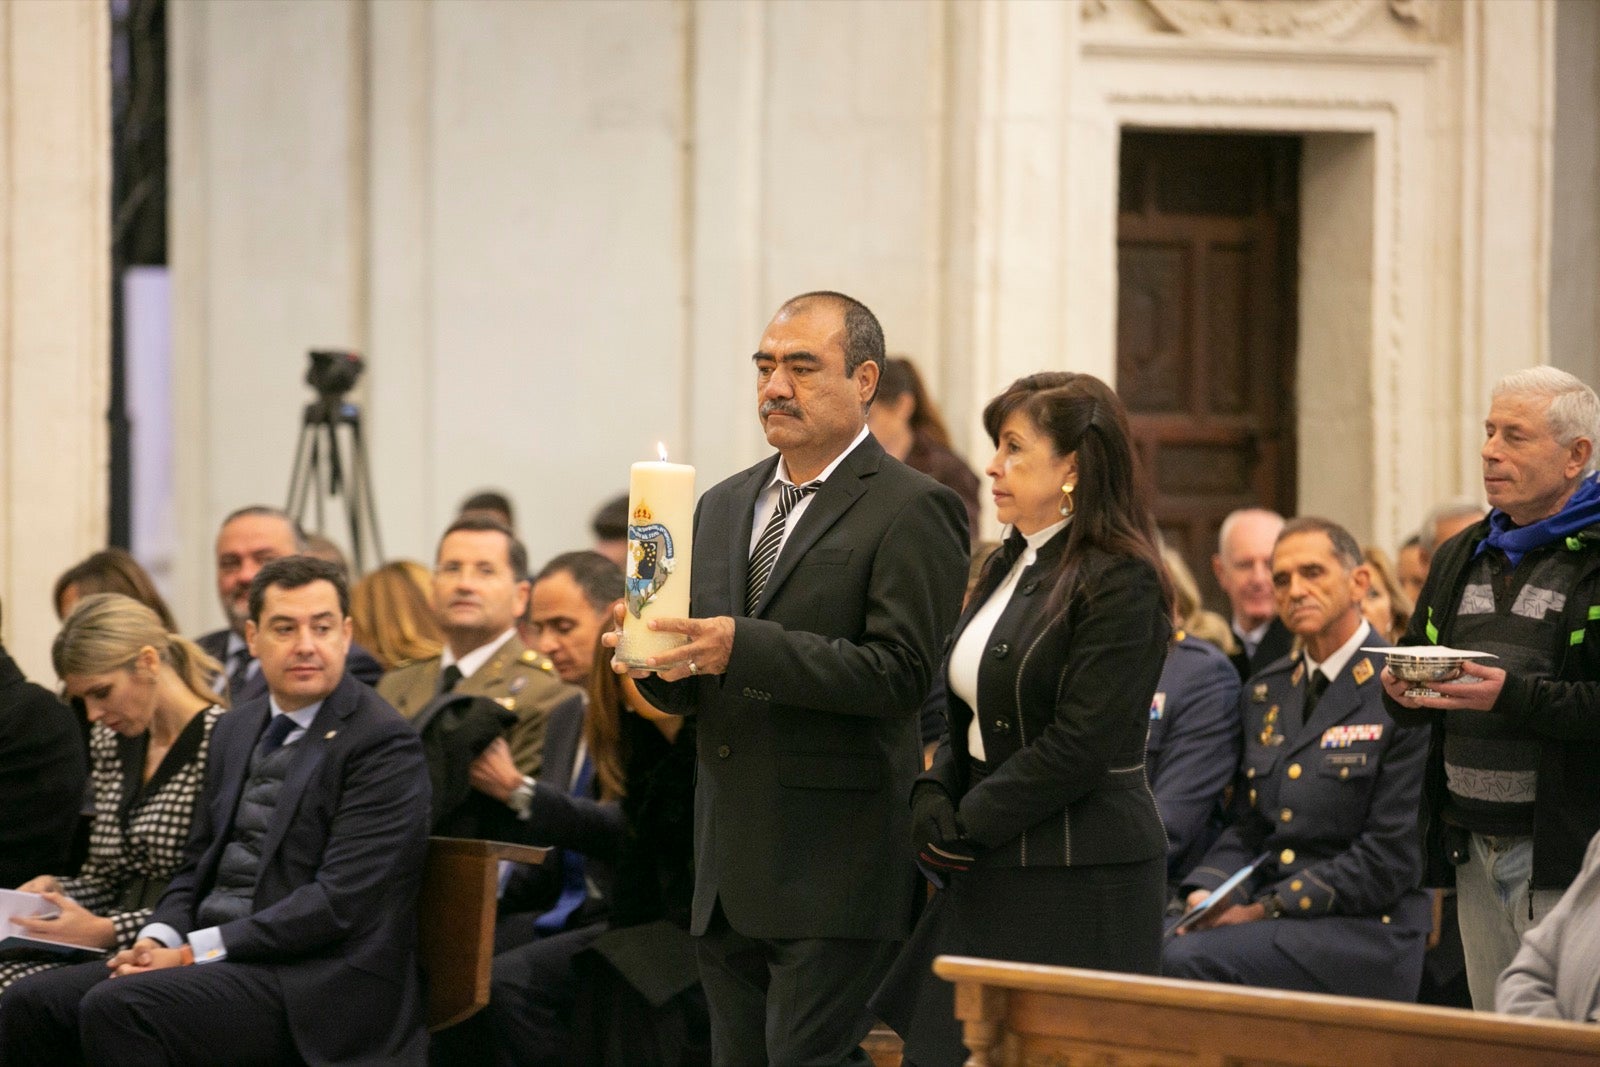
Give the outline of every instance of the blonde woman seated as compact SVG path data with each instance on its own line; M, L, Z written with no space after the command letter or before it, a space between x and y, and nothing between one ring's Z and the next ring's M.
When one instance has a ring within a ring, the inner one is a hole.
M90 747L96 811L87 860L76 878L41 873L18 888L41 894L61 910L55 918L14 920L29 936L111 950L129 948L180 861L204 780L211 729L223 711L210 687L221 666L184 637L168 632L154 610L124 595L107 593L83 597L68 616L52 647L52 659L68 696L83 700L92 728ZM20 977L62 965L43 955L0 962L0 997Z

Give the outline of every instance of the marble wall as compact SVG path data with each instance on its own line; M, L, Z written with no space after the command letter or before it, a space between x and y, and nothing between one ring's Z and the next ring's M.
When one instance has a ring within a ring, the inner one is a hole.
M1307 138L1303 184L1300 437L1305 463L1300 507L1343 516L1363 538L1395 542L1434 500L1476 488L1475 448L1488 385L1506 371L1550 359L1593 367L1595 232L1563 224L1594 209L1593 149L1552 131L1593 127L1593 57L1571 42L1595 27L1567 1L1313 0L1063 0L1059 2L599 0L582 4L501 0L172 0L170 15L175 608L190 631L216 625L209 546L218 519L235 505L284 500L304 403L306 349L349 346L369 357L362 404L387 554L426 557L461 496L486 484L511 491L535 560L585 542L587 516L661 440L711 482L762 456L747 358L774 306L801 289L841 287L878 310L892 347L922 362L965 449L982 462L981 403L1017 374L1048 366L1113 373L1117 143L1122 127L1287 131ZM0 536L9 635L36 668L51 624L39 600L55 572L104 538L104 70L104 19L96 5L20 0L0 12L12 25L2 85L15 112L0 208L8 254L38 261L10 289L0 405L7 413ZM31 33L68 34L24 48Z

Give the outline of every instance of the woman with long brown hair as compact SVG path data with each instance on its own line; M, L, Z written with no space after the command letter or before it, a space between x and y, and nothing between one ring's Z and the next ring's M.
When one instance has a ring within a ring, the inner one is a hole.
M914 848L923 871L939 889L874 1004L902 1036L910 1065L959 1064L966 1058L948 984L932 975L928 963L941 952L1151 974L1159 973L1167 840L1145 774L1145 741L1151 702L1171 634L1172 593L1162 564L1123 404L1105 384L1089 375L1047 373L1021 378L986 406L983 421L998 450L988 467L998 514L1012 532L986 569L959 622L946 663L948 734L912 793Z
M18 888L41 894L60 911L51 919L13 919L32 937L70 942L110 951L129 948L180 861L205 776L210 733L223 708L211 687L221 666L185 637L170 633L154 610L124 595L106 593L83 597L69 614L52 647L53 663L68 695L82 700L92 725L91 750L95 813L87 860L76 877L41 874ZM47 955L0 962L0 991L25 975L57 965Z
M869 428L887 453L954 490L962 500L967 512L969 538L975 541L978 535L980 479L954 450L953 441L942 417L913 362L905 357L896 356L886 359L868 415Z

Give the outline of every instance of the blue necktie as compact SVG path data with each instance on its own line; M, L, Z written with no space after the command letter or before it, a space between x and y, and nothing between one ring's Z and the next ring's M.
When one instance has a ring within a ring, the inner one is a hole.
M556 903L534 921L535 930L542 935L557 932L564 929L568 921L587 898L587 886L584 871L584 858L581 852L566 847L562 852L562 888ZM593 765L586 752L571 792L575 796L589 797L593 778Z
M262 758L270 755L283 745L286 737L298 726L288 714L279 713L272 718L258 743Z

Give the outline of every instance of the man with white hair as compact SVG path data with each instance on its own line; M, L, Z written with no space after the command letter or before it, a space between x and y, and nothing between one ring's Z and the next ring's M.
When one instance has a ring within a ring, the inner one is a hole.
M1232 630L1240 649L1229 656L1243 682L1289 652L1293 639L1276 612L1271 567L1274 544L1286 521L1274 511L1258 508L1234 510L1225 517L1219 529L1218 551L1212 560L1217 582L1230 601Z
M1600 482L1593 473L1600 434L1600 397L1568 372L1538 366L1507 376L1493 390L1481 454L1489 514L1439 546L1403 644L1431 644L1494 653L1496 660L1468 661L1461 682L1434 684L1439 697L1406 697L1407 684L1383 671L1386 703L1397 723L1433 726L1422 809L1428 885L1457 887L1461 933L1474 1008L1492 1011L1496 978L1516 954L1521 934L1548 912L1580 869L1586 846L1600 826Z

